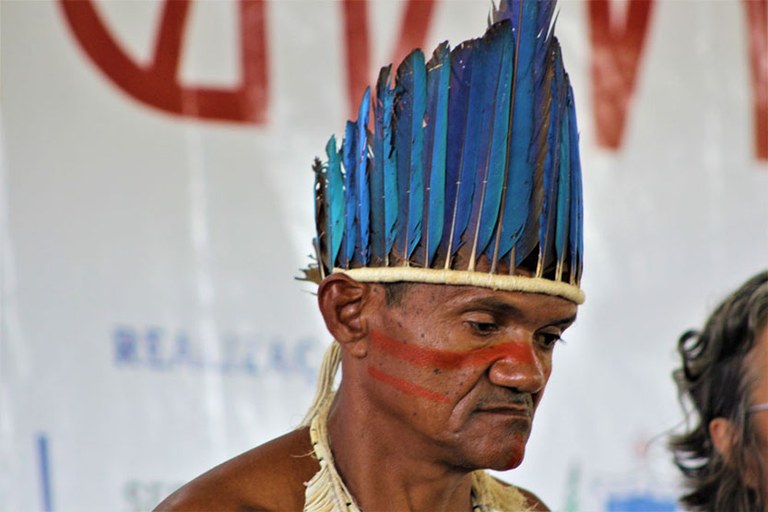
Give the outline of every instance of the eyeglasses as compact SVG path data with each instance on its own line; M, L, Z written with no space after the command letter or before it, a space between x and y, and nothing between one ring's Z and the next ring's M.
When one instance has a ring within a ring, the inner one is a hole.
M763 403L755 404L748 409L748 413L753 413L768 410L768 402Z

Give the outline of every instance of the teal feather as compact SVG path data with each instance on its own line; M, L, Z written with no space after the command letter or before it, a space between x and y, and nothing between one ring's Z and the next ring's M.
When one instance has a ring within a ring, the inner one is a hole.
M360 106L356 126L355 164L358 208L357 217L357 223L359 227L359 239L358 244L361 263L368 266L370 250L369 246L371 206L368 169L368 134L367 129L370 107L370 88L367 88Z
M396 91L389 86L390 67L386 67L386 73L382 70L377 89L377 94L383 111L382 120L382 152L382 168L384 176L384 215L385 259L387 262L396 238L396 230L400 201L398 193L398 175L397 166L398 154L395 144L394 103Z
M422 215L424 204L424 185L422 153L423 149L423 126L426 109L426 68L422 51L412 52L414 61L412 65L413 73L413 112L411 117L412 125L411 132L410 173L408 220L408 250L405 258L410 259L416 245L421 241L422 229Z
M424 139L424 162L425 180L429 183L428 192L424 199L424 266L430 266L441 242L443 231L445 207L448 106L450 75L450 51L447 43L443 43L435 51L427 67L427 87L429 104Z
M339 254L344 233L344 207L345 203L343 179L341 168L341 155L337 150L335 137L332 135L326 147L326 154L328 158L328 164L326 173L325 200L325 209L327 220L325 230L329 253L327 260L327 269L332 269L335 265Z

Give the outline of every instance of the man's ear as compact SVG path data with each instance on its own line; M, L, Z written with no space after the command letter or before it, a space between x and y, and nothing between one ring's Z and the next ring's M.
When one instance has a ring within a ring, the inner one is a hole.
M727 419L722 417L718 417L710 420L708 427L709 433L716 451L720 454L729 466L732 462L732 451L735 441L734 437L735 433L733 424Z
M736 436L738 435L732 422L722 417L718 417L710 421L709 426L710 436L716 450L723 456L725 463L732 467L734 466L733 455L733 450L737 440ZM759 473L757 462L754 458L751 453L747 452L745 456L744 467L738 468L741 473L742 482L747 486L753 488L758 488L758 477Z
M332 274L321 282L318 291L318 304L328 330L341 345L346 350L356 357L365 357L367 350L364 341L368 328L363 314L364 308L370 297L370 285L356 281L344 274Z

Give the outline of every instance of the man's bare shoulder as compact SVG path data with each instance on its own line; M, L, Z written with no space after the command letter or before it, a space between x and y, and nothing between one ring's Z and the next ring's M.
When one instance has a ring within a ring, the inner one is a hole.
M313 455L308 430L304 428L289 433L246 452L212 469L183 486L157 506L156 511L235 511L302 510L304 502L304 485L320 468Z

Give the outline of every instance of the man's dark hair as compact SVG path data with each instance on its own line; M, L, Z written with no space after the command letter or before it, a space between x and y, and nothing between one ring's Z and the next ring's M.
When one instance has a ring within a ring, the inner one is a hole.
M755 454L757 441L750 414L750 393L755 376L750 373L744 363L762 330L768 326L768 272L763 272L749 279L712 312L702 332L688 331L679 339L678 350L682 358L682 367L672 374L678 386L682 400L687 399L693 405L697 424L689 431L672 437L670 443L675 463L683 473L689 492L681 497L681 503L690 510L747 512L763 509L762 497L767 489L747 487L743 479L747 467L756 469L760 477L758 485L762 486L764 470L763 463ZM727 461L715 448L709 433L709 423L718 416L729 420L735 428L732 449Z
M391 283L385 284L385 295L386 305L389 307L394 307L400 305L412 283L408 282L395 282Z

